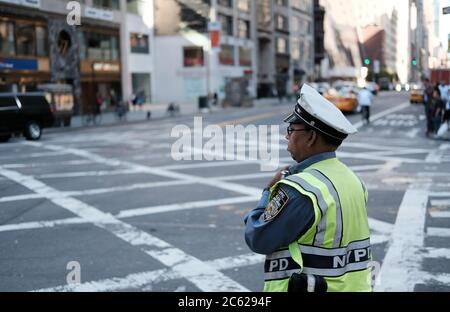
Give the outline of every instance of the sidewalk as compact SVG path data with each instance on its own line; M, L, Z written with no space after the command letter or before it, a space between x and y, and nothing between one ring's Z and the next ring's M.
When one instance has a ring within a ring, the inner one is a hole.
M166 112L167 110L167 105L157 104L147 104L137 107L132 107L130 111L128 111L126 115L122 120L118 120L115 112L103 112L101 116L101 122L98 126L104 125L108 125L124 123L141 121L156 119L160 119L169 116ZM83 124L83 116L73 116L72 119L70 128L88 127ZM150 111L150 119L147 116Z
M146 121L159 120L166 118L171 118L167 111L168 104L145 104L141 106L133 106L130 111L127 112L126 117L119 121L115 112L102 112L100 123L95 125L90 124L86 126L83 122L83 116L73 116L72 118L70 127L56 127L51 129L55 131L80 128L84 127L105 126L119 124L123 124ZM262 108L277 105L286 104L290 102L284 100L281 104L277 98L263 98L261 99L255 99L254 102L253 108L257 107ZM180 106L180 112L174 116L188 116L202 113L195 104L188 105L184 104ZM240 107L232 107L224 108L220 106L210 106L209 112L219 112L223 110L236 109L236 110L243 109ZM147 115L150 111L150 116Z

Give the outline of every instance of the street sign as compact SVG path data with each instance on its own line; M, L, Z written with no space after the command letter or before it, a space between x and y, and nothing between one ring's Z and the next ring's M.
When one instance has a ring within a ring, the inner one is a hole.
M445 8L444 6L443 11L444 16L446 14L450 14L450 6L446 7Z
M374 60L373 65L373 70L375 74L379 74L380 72L380 61L378 60Z

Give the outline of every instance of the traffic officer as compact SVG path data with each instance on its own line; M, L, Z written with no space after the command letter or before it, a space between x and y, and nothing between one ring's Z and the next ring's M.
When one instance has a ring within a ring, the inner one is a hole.
M371 291L371 260L370 237L367 213L366 209L368 194L363 182L345 165L337 159L335 152L345 138L350 134L356 133L356 129L336 107L311 87L304 84L294 111L284 121L290 124L287 129L288 151L297 163L277 173L264 190L258 206L247 214L244 220L246 225L245 240L252 251L266 255L264 291Z

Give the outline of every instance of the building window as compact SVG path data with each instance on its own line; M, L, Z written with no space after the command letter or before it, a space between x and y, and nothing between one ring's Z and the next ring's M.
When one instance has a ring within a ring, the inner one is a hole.
M238 36L241 38L250 38L250 22L245 20L239 19L238 22Z
M300 40L297 38L293 38L292 41L291 53L292 59L297 60L301 59L300 58Z
M234 47L231 45L221 45L221 49L219 55L219 61L221 65L229 65L234 66Z
M280 6L287 6L287 0L276 0L276 4Z
M292 32L297 33L301 32L300 31L300 27L301 21L299 17L297 16L292 16L291 22L291 26Z
M91 32L85 32L82 36L78 37L85 42L80 44L80 55L81 59L88 58L86 59L93 60L115 61L119 60L120 53L119 52L119 43L118 36L102 34Z
M239 65L245 67L251 67L252 65L251 49L249 48L247 48L239 47Z
M311 0L290 0L292 1L291 4L293 8L307 12L311 12L312 8L312 4Z
M0 55L4 55L11 56L15 55L15 45L14 28L14 24L11 22L6 22L0 21Z
M279 30L288 30L288 22L287 17L286 17L282 15L276 15L276 28Z
M141 0L127 0L127 12L130 13L138 15L142 15L142 9L143 1Z
M311 26L311 22L306 20L304 20L303 23L303 27L302 32L306 34L311 34L312 32Z
M276 51L277 53L286 54L287 52L287 39L280 37L278 37L276 43Z
M233 36L233 21L231 16L224 15L219 13L218 18L221 24L222 30L222 32L224 35Z
M204 66L204 57L203 48L201 47L183 47L183 61L184 67L200 67Z
M233 6L233 0L218 0L218 4L225 7L232 8Z
M132 78L132 88L133 93L137 98L140 104L141 103L147 103L151 102L151 78L150 74L144 73L133 73L131 74Z
M36 26L36 53L38 57L43 57L48 56L48 47L47 34L47 30L45 27L41 26Z
M248 0L238 0L237 7L238 5L238 9L244 12L249 13L250 11L250 1Z
M20 21L16 21L16 37L17 51L17 55L28 56L35 56L35 26L31 23Z
M130 40L131 52L134 53L148 54L149 52L149 39L148 35L135 33L130 33Z
M304 46L304 59L307 65L308 68L312 57L312 46L310 42L309 41L305 41Z
M305 55L304 44L303 39L300 43L300 60L303 61L305 60Z
M97 7L105 8L109 9L120 10L120 0L93 0L93 5Z

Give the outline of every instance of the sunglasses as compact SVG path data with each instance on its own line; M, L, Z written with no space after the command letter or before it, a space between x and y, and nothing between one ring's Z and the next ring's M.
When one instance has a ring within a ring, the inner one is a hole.
M312 129L294 129L289 126L288 128L287 126L287 132L288 136L292 134L292 132L299 131L299 132L302 131L309 131Z

